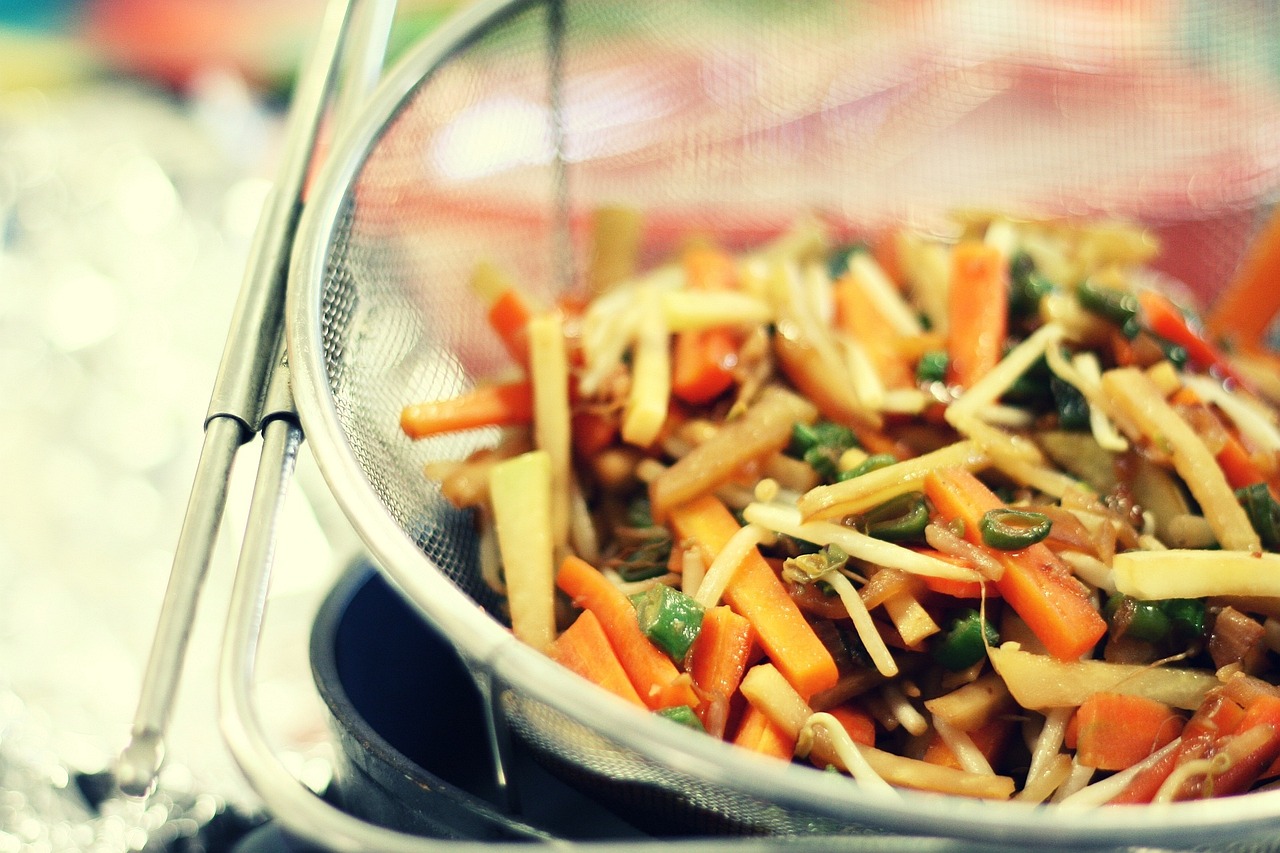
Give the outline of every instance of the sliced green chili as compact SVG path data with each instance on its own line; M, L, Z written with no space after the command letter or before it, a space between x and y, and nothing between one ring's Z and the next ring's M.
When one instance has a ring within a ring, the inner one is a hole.
M1170 637L1172 630L1172 623L1158 601L1143 601L1124 594L1116 593L1109 597L1103 609L1104 616L1118 635L1131 637L1153 643L1163 642Z
M1271 495L1270 491L1265 483L1256 483L1239 489L1235 492L1237 499L1244 508L1252 526L1259 536L1264 547L1269 550L1280 548L1280 506Z
M700 731L706 731L704 726L694 710L689 705L679 705L656 710L656 714L679 724Z
M675 660L683 660L700 631L704 612L702 606L691 597L665 584L656 584L647 590L629 597L636 610L639 627L651 641L666 652Z
M929 512L922 492L907 492L871 509L861 516L861 524L868 535L885 540L898 542L922 538L926 527L929 522Z
M1140 309L1137 297L1131 292L1099 284L1087 278L1076 290L1077 299L1083 308L1126 329L1133 327Z
M1041 541L1047 537L1051 529L1052 521L1042 513L1006 508L988 510L979 522L979 529L984 543L991 547L1001 550L1019 550Z
M1010 261L1009 311L1012 316L1019 317L1033 316L1037 312L1041 299L1054 289L1053 284L1038 271L1031 256L1024 252L1018 252Z
M1206 627L1206 605L1202 599L1191 599L1181 598L1162 601L1162 609L1168 617L1175 635L1182 639L1195 639L1204 635Z
M899 460L891 454L882 453L869 456L853 468L839 473L838 479L842 481L852 479L875 470L894 464Z
M925 384L936 382L945 382L949 364L949 357L947 351L937 350L924 352L917 363L916 376L918 381Z
M965 607L953 616L942 634L938 635L931 649L932 656L941 665L950 671L959 671L975 664L985 656L987 647L1000 645L999 633L992 624L983 619L977 610Z

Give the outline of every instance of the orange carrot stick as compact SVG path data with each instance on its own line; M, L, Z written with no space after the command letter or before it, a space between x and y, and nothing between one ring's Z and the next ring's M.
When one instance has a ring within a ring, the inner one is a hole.
M834 660L787 592L784 585L756 549L751 549L737 570L724 593L725 600L735 611L749 620L761 645L773 663L797 692L806 697L835 685L838 675ZM677 539L693 543L699 550L705 564L709 565L740 526L727 508L714 495L705 495L671 509L669 519Z
M1136 764L1180 735L1184 724L1182 716L1163 703L1142 696L1103 692L1090 695L1080 706L1076 715L1076 758L1080 764L1104 770L1121 770Z
M548 648L549 657L592 682L641 707L646 707L628 677L612 648L598 619L592 611L586 609Z
M795 747L795 739L773 721L762 711L749 704L744 711L741 721L732 742L739 746L787 761L792 759Z
M999 249L980 242L966 241L955 246L952 252L948 302L950 325L948 340L949 382L968 388L1000 362L1007 332L1008 292L1008 267Z
M1106 622L1093 606L1082 587L1048 547L1039 543L1018 551L990 550L1005 568L996 585L1002 596L1027 624L1051 654L1065 660L1075 659L1091 649L1107 630ZM931 471L924 480L925 492L945 521L957 519L963 521L965 538L981 546L980 522L985 512L1005 506L990 489L966 469L951 468Z
M990 763L994 763L1013 729L1013 721L1010 717L996 716L967 733L977 749ZM952 749L935 731L921 759L927 763L959 769L964 768Z
M607 578L587 562L575 556L564 558L557 575L557 586L571 598L576 606L594 612L609 642L635 689L647 706L653 709L684 705L696 708L700 704L688 677L681 674L669 657L649 641L639 626L633 606L623 593Z
M866 746L875 746L876 728L875 718L866 710L851 704L844 704L830 708L827 712L837 719L853 741Z
M833 294L835 311L834 322L837 327L849 333L864 349L886 387L893 388L907 387L914 383L914 374L900 353L899 336L864 289L852 275L844 275L835 282Z
M1216 299L1207 318L1207 325L1212 335L1226 340L1243 350L1259 350L1264 348L1264 339L1272 320L1280 309L1280 206L1272 212L1270 220L1251 245L1237 275Z
M1242 378L1236 374L1224 353L1191 324L1174 302L1163 294L1155 291L1145 290L1138 293L1143 322L1155 334L1184 348L1191 363L1202 369L1212 369L1243 384Z
M725 327L680 332L674 336L672 360L672 393L681 400L696 405L708 403L727 390L734 382L733 368L737 361L738 337L736 332ZM736 272L732 257L721 251L702 244L688 249L682 257L689 290L712 292L728 290L734 286Z
M510 426L528 424L532 419L532 392L530 383L522 382L478 386L454 398L411 404L402 410L400 420L401 429L410 438L417 439L449 432L487 426Z
M697 708L699 716L708 732L717 737L723 737L727 721L729 700L737 690L750 659L754 637L750 622L727 606L718 606L705 611L701 629L690 651L688 669L696 689L709 699Z

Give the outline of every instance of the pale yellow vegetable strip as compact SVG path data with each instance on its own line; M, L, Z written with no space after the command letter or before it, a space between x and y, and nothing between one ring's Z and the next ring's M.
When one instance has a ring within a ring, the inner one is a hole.
M1137 368L1119 368L1105 372L1101 380L1103 390L1117 406L1158 449L1170 453L1175 469L1199 504L1223 548L1232 551L1261 552L1261 542L1212 453L1196 433L1166 400L1147 376Z
M773 539L773 533L758 525L748 523L733 534L708 566L693 598L706 610L718 605L725 591L737 570L748 554L760 544Z
M1089 351L1077 353L1069 362L1059 347L1050 347L1046 352L1046 363L1058 378L1072 385L1086 398L1090 407L1090 430L1097 444L1105 450L1122 453L1128 449L1128 443L1116 428L1110 417L1111 407L1109 402L1101 392L1100 380L1101 371L1096 355Z
M986 776L931 764L855 743L855 748L871 771L890 784L909 788L993 799L1006 799L1012 795L1014 788L1013 779L1003 776ZM814 712L786 681L771 663L755 665L744 676L740 689L748 701L788 734L797 739ZM837 752L826 727L815 729L811 752L820 763L831 764L841 769L851 770Z
M983 408L996 402L1005 391L1043 355L1049 347L1055 345L1065 337L1065 330L1059 325L1050 323L1041 327L1007 353L1001 361L966 391L959 400L949 406L946 412L947 422L958 428L967 418L976 417Z
M1067 474L1046 465L1011 456L992 453L993 466L1017 482L1049 495L1060 498L1072 491L1091 491L1088 486Z
M643 226L643 215L638 209L622 206L605 206L593 211L591 219L592 226L590 259L586 277L588 284L594 293L602 293L620 281L631 277L635 272Z
M1168 667L1155 668L1139 665L1118 664L1097 660L1062 661L1049 656L1022 651L1015 644L1008 643L988 650L988 657L1017 702L1025 708L1035 710L1078 705L1092 694L1105 691L1145 696L1188 711L1198 707L1207 691L1219 683L1215 675L1205 671Z
M985 725L998 715L1012 708L1012 698L1003 680L995 673L990 672L947 693L924 702L925 708L932 714L935 721L942 720L961 731L971 732Z
M928 239L904 228L896 234L895 245L911 294L929 321L931 330L945 338L949 329L949 315L948 296L950 273L949 249L940 242Z
M941 630L917 598L908 590L902 590L885 600L883 607L906 644L915 647L925 639Z
M767 529L821 545L837 545L853 558L917 575L957 580L976 581L984 579L980 573L883 540L868 536L844 525L827 521L802 522L800 514L796 508L784 504L752 502L743 510L747 521Z
M990 456L993 465L1001 461L1006 464L1020 461L1032 464L1042 464L1046 461L1044 455L1033 441L1021 435L1010 433L975 416L965 416L961 418L956 418L953 426Z
M875 367L863 346L856 340L848 336L836 336L837 349L844 355L844 361L855 395L863 404L872 409L880 410L884 408L886 389Z
M568 362L561 317L556 311L531 316L528 325L531 382L533 393L533 431L535 448L545 451L550 462L551 492L550 504L554 547L559 554L568 541L571 519L571 483L572 473Z
M1230 418L1247 442L1257 450L1271 452L1280 451L1280 432L1269 415L1250 399L1238 395L1228 390L1218 381L1208 376L1194 375L1183 375L1183 382L1203 400L1216 405Z
M499 548L503 558L508 601L513 632L518 639L539 650L545 649L555 637L554 604L554 550L551 513L551 461L546 451L534 450L496 464L490 472L490 493Z
M587 397L597 393L608 376L622 365L624 355L636 338L639 316L637 308L640 291L648 289L664 292L684 287L686 279L682 265L670 264L657 268L636 279L617 285L606 294L593 300L583 317L581 342L585 363L584 368L579 377L579 391Z
M772 320L772 309L765 300L748 294L731 291L707 291L674 290L661 293L662 312L670 332L692 331L726 327L747 327L765 324Z
M908 304L896 286L880 265L868 252L856 252L849 259L848 271L852 279L875 305L890 327L900 336L918 336L923 330L913 308Z
M1247 596L1280 597L1280 555L1270 552L1255 556L1246 552L1235 551L1170 549L1161 551L1130 551L1118 553L1113 557L1112 570L1116 591L1146 600L1158 600L1168 598L1198 598L1212 596Z
M633 354L631 387L624 409L621 430L621 438L628 443L645 448L656 439L666 419L671 389L669 334L665 324L657 291L645 287L638 297L639 324Z
M990 463L990 457L972 441L961 441L929 453L893 464L845 481L816 487L801 497L798 505L804 520L836 517L864 511L906 492L919 490L926 475L935 468L962 467L972 471L987 467Z

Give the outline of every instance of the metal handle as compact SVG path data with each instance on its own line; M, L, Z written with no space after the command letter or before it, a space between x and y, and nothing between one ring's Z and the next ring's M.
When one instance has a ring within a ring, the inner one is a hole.
M217 532L222 522L232 464L239 449L261 428L268 372L280 343L286 275L305 184L313 161L324 116L339 80L339 65L357 7L376 6L362 33L376 50L358 52L365 61L346 60L346 69L365 78L374 53L380 62L386 34L379 42L374 36L378 25L390 26L387 0L360 3L356 0L333 0L327 9L315 51L300 80L286 131L286 141L278 181L267 199L257 229L206 416L204 442L143 681L129 741L116 762L115 775L120 788L129 795L144 796L151 790L165 754L164 740L178 688L196 608L208 572Z

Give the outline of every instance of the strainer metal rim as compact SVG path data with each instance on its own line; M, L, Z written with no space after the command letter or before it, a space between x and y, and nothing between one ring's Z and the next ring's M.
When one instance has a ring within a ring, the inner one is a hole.
M1280 830L1280 790L1235 798L1132 809L1054 810L1017 803L987 803L903 790L897 799L860 794L853 800L825 774L797 766L785 766L658 720L637 716L628 704L602 691L576 689L577 678L520 642L446 577L382 506L345 438L327 383L319 318L329 244L349 189L385 127L421 81L490 24L540 3L536 0L482 0L461 10L410 50L384 78L355 121L335 141L315 179L302 214L291 263L285 313L289 363L297 409L321 473L336 500L388 579L427 620L449 637L473 668L520 686L522 694L551 705L575 721L604 732L623 732L627 747L664 766L752 796L817 813L907 833L1054 846L1188 845L1224 842L1229 838ZM562 699L566 686L582 700L570 707Z

